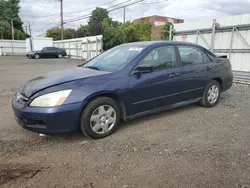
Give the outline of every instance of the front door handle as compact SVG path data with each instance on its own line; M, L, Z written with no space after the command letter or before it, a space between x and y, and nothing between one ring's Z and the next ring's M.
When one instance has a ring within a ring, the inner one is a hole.
M175 77L180 75L180 73L171 73L169 76L170 78Z
M206 70L211 70L212 68L213 67L207 66L206 65Z

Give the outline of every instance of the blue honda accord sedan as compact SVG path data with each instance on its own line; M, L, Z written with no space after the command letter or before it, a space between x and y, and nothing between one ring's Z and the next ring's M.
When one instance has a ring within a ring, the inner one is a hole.
M113 133L119 125L120 120L125 121L140 116L187 104L199 102L203 107L212 107L216 105L222 92L228 89L232 86L233 78L231 65L228 59L218 57L209 51L200 46L194 44L181 42L140 42L124 44L113 48L105 52L84 64L65 71L52 72L35 78L24 84L16 93L12 101L12 106L17 122L24 128L31 131L40 133L49 134L74 131L80 129L86 136L96 139L105 137Z

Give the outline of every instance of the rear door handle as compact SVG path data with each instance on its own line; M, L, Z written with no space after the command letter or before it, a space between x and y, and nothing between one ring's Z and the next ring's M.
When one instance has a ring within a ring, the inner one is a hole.
M175 77L180 75L180 73L172 73L168 76L171 78L171 77Z

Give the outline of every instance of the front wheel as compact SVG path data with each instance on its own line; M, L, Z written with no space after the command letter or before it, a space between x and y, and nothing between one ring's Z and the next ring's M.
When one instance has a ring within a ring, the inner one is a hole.
M82 113L80 121L80 128L83 133L87 136L94 139L98 139L106 137L113 133L117 127L117 126L120 121L120 111L118 106L116 102L110 98L106 97L100 97L90 102L87 106Z
M34 57L35 59L39 59L40 57L40 55L39 54L35 54Z
M208 108L215 106L217 104L220 97L220 87L219 83L215 80L211 80L213 81L210 81L206 87L201 101L201 105Z
M63 56L63 55L59 53L57 56L58 58L62 58Z

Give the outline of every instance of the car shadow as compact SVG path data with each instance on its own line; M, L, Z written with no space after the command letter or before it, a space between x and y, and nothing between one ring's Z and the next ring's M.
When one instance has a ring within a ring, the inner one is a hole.
M61 142L59 143L65 142L69 143L70 142L77 142L86 140L90 140L89 138L84 135L79 131L75 131L75 132L66 133L62 133L47 135L40 135L39 133L39 137L43 140L46 141Z
M176 115L181 112L189 110L192 110L196 108L202 108L198 103L194 103L194 104L187 105L165 110L160 112L154 113L144 116L139 117L129 120L125 122L121 122L121 123L117 132L119 132L119 130L126 129L128 125L129 126L135 126L146 121L150 121L165 117L166 118L170 116Z

